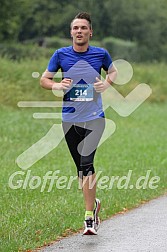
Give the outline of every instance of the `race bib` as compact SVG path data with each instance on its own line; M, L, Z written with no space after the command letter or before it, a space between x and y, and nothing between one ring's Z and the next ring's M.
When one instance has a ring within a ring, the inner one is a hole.
M74 85L70 91L70 100L77 101L92 101L93 99L93 85L91 84L77 84L75 85Z

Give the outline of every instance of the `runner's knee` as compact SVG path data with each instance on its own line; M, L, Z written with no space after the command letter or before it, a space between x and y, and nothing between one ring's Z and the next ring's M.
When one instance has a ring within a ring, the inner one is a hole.
M86 165L81 165L78 169L78 177L82 178L84 176L89 176L94 174L95 172L95 170L93 164L88 164Z

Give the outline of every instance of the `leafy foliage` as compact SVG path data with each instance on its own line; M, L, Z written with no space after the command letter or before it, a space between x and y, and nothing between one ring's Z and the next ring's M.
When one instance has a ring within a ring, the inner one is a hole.
M139 61L140 58L139 57L138 48L136 43L131 41L127 41L120 39L112 37L106 37L102 42L103 46L108 50L111 55L115 54L114 55L114 57L118 59L118 58L122 58L128 61Z
M49 37L56 36L62 38L70 38L69 31L71 21L76 14L81 11L86 11L90 13L92 17L94 33L93 31L94 39L100 41L107 37L114 37L128 41L132 41L137 43L140 53L140 60L166 60L167 34L167 5L165 0L126 0L128 1L120 0L106 0L102 2L101 0L88 0L82 1L70 0L58 1L51 0L47 1L43 0L31 0L27 1L23 0L11 0L10 2L3 0L1 1L0 16L0 40L3 41L10 40L19 41L23 41L31 39L42 39L45 37Z

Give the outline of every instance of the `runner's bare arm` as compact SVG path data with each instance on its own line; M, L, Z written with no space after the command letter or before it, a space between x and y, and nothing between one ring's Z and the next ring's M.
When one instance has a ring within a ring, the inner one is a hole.
M106 82L110 85L113 83L117 76L117 70L115 66L113 64L112 66L108 71L107 73L106 71L106 77L105 82Z
M42 76L40 80L40 83L41 87L42 87L49 90L55 89L53 90L65 90L70 88L72 83L72 80L70 79L65 78L60 82L56 82L53 80L55 73L47 71L49 70L47 69L46 69Z
M117 76L117 70L113 64L112 67L108 70L110 71L106 72L106 77L104 81L103 81L98 78L96 78L96 82L94 83L94 87L96 91L97 92L101 93L103 92L113 83Z

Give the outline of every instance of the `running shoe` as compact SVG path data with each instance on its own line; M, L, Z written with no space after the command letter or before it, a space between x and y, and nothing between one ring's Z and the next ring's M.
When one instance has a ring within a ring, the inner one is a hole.
M96 203L95 208L93 212L94 214L94 226L96 231L97 231L100 225L100 217L99 219L98 214L100 210L101 205L100 200L96 198L95 201L95 205Z
M100 200L96 198L95 201L95 207L93 211L94 217L94 219L90 218L89 219L84 221L84 228L85 226L84 230L83 235L97 235L97 231L100 225L100 217L99 219L98 214L100 210L101 205Z
M90 219L84 221L84 225L85 227L83 233L83 235L97 235L97 232L95 228L95 223L93 219L92 218L88 218Z

